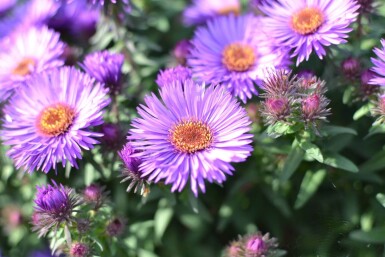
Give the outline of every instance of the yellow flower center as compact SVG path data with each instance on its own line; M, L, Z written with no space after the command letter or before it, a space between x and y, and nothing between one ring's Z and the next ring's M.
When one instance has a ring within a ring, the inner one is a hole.
M304 8L293 15L291 21L291 26L293 30L300 34L304 35L309 34L314 32L321 26L324 21L324 16L322 12L317 8L311 7L306 7Z
M222 62L226 67L228 70L233 71L241 72L246 71L254 65L256 58L255 53L253 48L248 45L239 43L234 43L227 45L223 51L222 56Z
M60 103L49 106L42 110L37 119L37 125L38 131L44 135L49 136L56 136L66 132L73 121L75 116L75 112L72 108L65 104Z
M20 62L19 62L17 66L12 70L12 74L16 75L23 76L29 75L32 71L32 70L36 63L34 59L27 57L26 57Z
M242 12L241 11L240 5L231 5L233 6L229 5L231 6L226 6L221 8L217 10L217 13L220 15L227 15L231 14L238 15Z
M178 124L171 130L170 137L171 142L178 151L185 153L193 153L197 151L206 149L210 146L213 140L213 136L211 131L209 127L205 124L199 121L183 121Z

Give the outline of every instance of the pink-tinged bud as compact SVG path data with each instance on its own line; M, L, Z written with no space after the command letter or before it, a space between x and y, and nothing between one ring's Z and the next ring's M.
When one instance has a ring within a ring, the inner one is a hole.
M261 235L258 235L250 237L246 243L246 251L249 257L250 256L257 257L262 256L262 255L266 250L266 245Z
M226 257L241 257L241 254L242 250L240 245L239 242L235 241L228 246L226 250Z
M312 78L316 76L315 75L314 71L306 69L299 71L297 75L297 77L303 79L307 80L314 79Z
M91 184L91 185L86 187L83 193L83 194L85 201L90 202L95 202L100 200L102 196L102 191L101 187L95 184Z
M302 103L302 110L303 114L307 116L311 116L313 113L317 112L320 106L320 97L316 93L305 98Z
M184 40L186 39L179 41L176 45L173 51L173 54L179 64L184 65L186 64L186 59L191 47L191 44L189 40Z
M83 243L78 242L74 242L71 247L70 252L69 252L71 257L86 257L90 255L90 250L89 246Z
M283 97L279 97L277 98L268 98L265 100L262 112L267 124L273 124L278 121L284 121L289 117L290 113L290 104L288 98Z
M126 225L124 220L120 218L115 218L109 222L107 226L106 231L109 236L118 236L122 234L124 230L125 226Z
M361 85L360 90L365 99L367 97L368 97L377 93L379 89L380 88L376 85L369 84L369 81L375 77L375 73L369 69L365 69L361 74Z
M283 98L268 98L265 103L266 103L267 108L273 113L279 115L285 112L287 107L287 103L288 103L287 99Z
M367 14L372 13L374 9L374 5L373 0L357 0L357 1L360 6L359 12L363 14Z
M359 77L360 71L361 66L359 61L355 58L351 57L346 59L341 63L341 68L343 73L345 77L351 80L355 80L354 79Z

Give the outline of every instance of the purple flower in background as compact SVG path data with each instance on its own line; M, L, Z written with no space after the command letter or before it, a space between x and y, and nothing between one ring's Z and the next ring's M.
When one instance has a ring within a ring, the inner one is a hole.
M112 123L105 123L100 126L100 132L103 133L103 137L100 140L103 146L106 150L116 150L121 148L124 143L125 136L122 130L119 125Z
M96 184L91 184L84 189L82 193L83 200L87 203L92 205L94 209L95 210L101 207L105 201L106 198L108 194L105 190L105 186L100 186Z
M88 41L88 40L96 31L96 25L99 20L100 16L100 9L88 4L86 0L77 0L75 1L67 2L63 1L56 15L49 20L48 25L54 29L67 36L72 40L83 43Z
M261 11L265 13L269 17L266 23L266 28L271 36L275 38L280 45L284 45L293 49L292 57L297 56L297 67L304 59L308 60L310 55L314 51L321 60L326 54L325 46L329 46L333 44L338 44L345 43L349 32L353 30L349 26L355 21L358 14L359 5L353 0L326 0L322 1L306 0L299 0L295 1L289 0L280 0L278 2L260 6Z
M285 67L289 64L288 59L287 50L278 48L273 45L273 41L269 37L262 29L265 25L264 18L257 17L252 14L240 16L229 16L219 17L208 22L207 26L198 28L192 41L193 47L191 50L191 54L188 58L188 63L193 72L193 76L199 80L208 83L216 84L220 83L227 87L231 94L238 97L244 102L254 94L258 94L253 83L260 83L265 76L265 70L269 67Z
M226 175L231 175L234 169L230 162L243 162L250 154L253 148L250 144L253 136L249 134L251 122L244 108L221 86L212 86L205 89L205 85L199 85L190 80L183 83L176 83L160 88L160 100L153 94L145 98L145 105L138 106L138 113L140 117L133 120L131 129L128 138L134 148L138 150L132 157L141 158L142 163L138 167L144 176L149 176L147 180L157 182L163 179L165 184L172 184L171 191L181 191L189 180L193 192L197 197L199 188L205 193L205 181L221 183L226 180Z
M142 173L139 169L139 165L142 163L141 159L136 157L131 156L136 152L129 141L118 153L124 165L120 176L124 178L121 183L129 181L129 185L126 191L129 192L134 188L134 193L140 192L141 195L145 196L149 193L149 189L147 185L150 184L145 177L142 177Z
M359 77L360 75L361 66L360 62L357 58L351 57L350 57L346 59L341 63L341 68L342 72L347 79L353 80Z
M2 15L3 15L9 10L13 7L14 7L17 1L18 0L2 0L0 3L0 19Z
M8 94L18 83L23 81L30 77L30 75L41 72L48 69L61 66L65 63L61 58L64 51L64 44L59 39L60 35L45 27L37 28L33 27L29 29L21 31L3 42L0 52L0 99L6 98Z
M181 66L177 66L177 67L165 69L160 71L157 76L156 82L160 88L161 87L171 84L174 81L180 82L184 82L184 81L192 78L191 70L188 68Z
M74 194L73 190L60 184L59 185L54 181L52 181L52 185L41 186L37 186L37 192L34 200L35 204L34 208L39 217L37 224L33 228L34 231L39 231L39 236L45 235L50 228L59 226L60 224L72 221L72 213L75 207L80 204L78 196Z
M67 161L73 166L77 167L76 159L81 157L82 148L88 150L93 148L94 144L99 143L93 137L102 137L101 133L92 132L91 127L103 124L103 108L108 105L109 100L106 96L108 90L87 75L71 67L64 67L40 73L23 82L17 90L17 94L12 97L4 109L4 114L3 128L0 134L4 144L10 146L8 154L13 160L17 168L22 168L30 172L34 170L41 170L46 173L52 168L56 169L56 164L61 161L64 167Z
M47 250L43 250L35 251L28 256L30 257L54 257L51 253L51 252L48 248Z
M185 25L198 25L204 23L210 19L218 16L231 14L237 15L241 13L241 4L239 0L220 0L222 1L214 0L193 0L191 5L187 7L183 13L183 21Z
M106 231L107 235L115 237L115 236L119 236L122 234L123 234L125 226L126 226L126 220L125 220L121 218L114 218L107 224Z
M371 96L377 94L380 89L380 87L369 83L375 76L376 78L376 73L375 73L369 69L365 69L361 74L360 79L360 92L362 95L364 100Z
M371 58L371 60L374 65L372 69L372 71L376 73L374 78L372 78L369 82L369 84L379 85L381 86L385 86L385 40L381 38L381 42L382 48L375 48L374 51L375 55L376 53L377 58Z
M89 75L93 77L98 81L104 84L109 89L111 94L115 94L119 92L121 88L121 78L122 74L121 70L123 65L124 59L124 55L117 53L112 53L107 50L102 51L93 53L86 56L82 64L80 65Z
M187 60L187 57L189 53L191 46L191 44L189 40L184 39L184 40L179 41L175 46L173 50L173 55L176 59L179 64L181 65L185 65Z

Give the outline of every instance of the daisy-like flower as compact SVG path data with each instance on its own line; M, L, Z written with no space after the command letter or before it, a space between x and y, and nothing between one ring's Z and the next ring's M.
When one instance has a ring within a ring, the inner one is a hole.
M183 14L183 23L186 25L196 25L204 23L210 19L218 16L232 14L237 15L241 13L241 4L239 0L220 0L222 1L214 0L193 0L192 4L186 8Z
M266 26L267 30L270 31L269 35L277 40L280 45L284 45L293 49L292 57L297 56L297 66L303 61L308 59L313 50L321 60L326 54L325 46L329 46L333 44L338 44L345 43L349 33L353 29L349 27L357 18L359 6L355 0L315 0L299 0L295 1L289 0L281 0L267 5L260 6L260 10L269 16Z
M165 184L172 184L171 191L181 191L189 180L193 192L197 197L199 188L205 193L205 181L221 183L226 180L226 175L231 175L234 169L230 162L242 162L249 156L252 149L252 135L248 134L251 122L244 108L221 86L204 88L204 84L199 85L188 79L183 84L175 82L160 89L161 100L154 95L145 97L145 104L138 108L139 117L132 122L133 127L129 132L128 140L132 140L131 144L138 151L131 157L140 157L142 162L139 166L142 176L149 176L147 180L158 182L163 179Z
M73 218L72 213L75 207L79 205L80 203L79 197L75 194L71 188L65 187L60 184L56 184L56 182L52 181L52 185L42 186L41 187L37 186L37 191L35 199L35 207L34 205L35 212L38 216L36 223L33 228L34 231L39 231L39 236L45 235L51 227L58 227L61 223L71 222Z
M21 31L8 39L3 41L2 48L0 52L0 99L4 99L6 96L18 83L23 81L30 77L31 74L39 73L48 69L61 66L65 63L62 58L65 44L60 41L60 35L52 30L45 27L37 28L33 27L26 30Z
M0 134L4 144L11 146L8 154L14 161L17 168L22 168L30 172L34 170L41 170L46 173L52 168L56 169L56 164L61 161L63 165L68 161L71 166L77 167L76 159L81 157L82 148L88 150L93 148L94 144L99 143L93 138L103 136L103 134L91 131L91 127L103 124L103 108L110 102L106 95L108 90L87 75L71 67L64 67L43 72L35 75L22 83L4 109L4 114L3 128Z
M207 26L201 27L196 30L192 43L193 47L188 58L188 63L193 72L193 77L205 82L215 84L222 83L235 96L240 98L244 102L254 94L257 94L254 83L260 83L265 76L265 70L269 67L284 67L288 65L288 52L284 49L278 48L273 45L273 42L262 29L265 25L263 18L249 14L241 16L225 16L216 18L208 22Z
M381 39L381 42L382 48L375 48L374 51L375 55L376 53L377 58L371 58L371 60L374 65L372 69L373 72L376 73L374 77L369 81L369 84L379 85L381 86L385 86L385 39Z
M188 68L181 66L177 66L177 67L165 69L160 71L157 76L156 83L161 87L165 86L172 83L173 81L177 81L182 82L188 79L192 78L191 70Z
M123 65L124 59L124 55L117 53L112 53L107 50L103 51L97 52L87 55L84 60L83 64L81 66L88 74L95 78L100 82L105 84L106 87L110 88L110 93L115 94L119 92L121 87L121 75L122 77L121 69Z

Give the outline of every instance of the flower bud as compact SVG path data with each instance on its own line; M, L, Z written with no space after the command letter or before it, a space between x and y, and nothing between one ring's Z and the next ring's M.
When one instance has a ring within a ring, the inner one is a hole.
M191 44L189 40L184 40L186 39L179 41L176 45L173 50L173 54L177 61L180 65L185 65L187 56L188 55L191 48Z
M109 222L106 228L106 233L110 236L118 236L122 234L124 230L125 226L125 222L123 219L119 218L115 218Z
M341 68L343 73L345 77L351 80L353 80L359 77L360 71L360 66L361 68L360 62L355 58L351 57L346 59L341 63Z
M262 237L262 235L257 235L250 237L246 243L246 250L247 256L253 257L262 256L262 255L266 250L266 245Z
M122 142L124 138L124 136L123 132L119 126L119 125L111 123L105 123L100 126L101 133L103 133L103 137L100 140L104 147L108 150L116 150L122 147Z
M71 247L69 252L71 257L85 257L89 256L90 252L90 250L89 246L83 243L78 242L74 242Z
M284 121L289 117L290 113L290 104L288 98L282 97L278 98L269 98L265 99L263 107L262 115L263 115L265 119L267 124L273 124L278 121Z
M361 74L361 84L360 91L364 97L364 99L370 96L375 94L379 91L379 87L377 85L369 84L369 81L373 78L375 77L375 73L369 69L365 69Z

